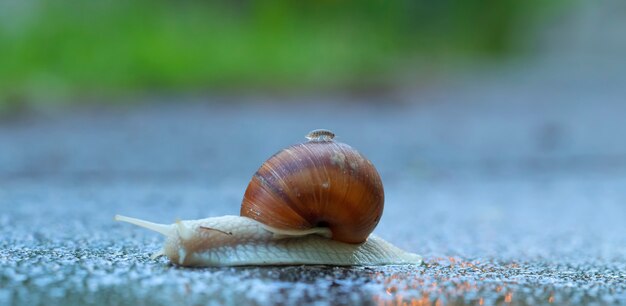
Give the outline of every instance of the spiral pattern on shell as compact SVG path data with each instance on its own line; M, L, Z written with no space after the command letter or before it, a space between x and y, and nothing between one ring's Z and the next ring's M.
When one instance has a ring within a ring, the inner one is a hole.
M241 208L241 215L258 221L272 227L289 230L302 230L318 227L328 227L332 233L332 239L349 243L360 243L366 240L379 222L384 206L384 194L382 182L378 173L370 161L349 145L337 142L332 139L333 133L316 130L314 134L332 135L328 137L310 137L310 141L285 148L271 157L260 167L251 180L244 195Z

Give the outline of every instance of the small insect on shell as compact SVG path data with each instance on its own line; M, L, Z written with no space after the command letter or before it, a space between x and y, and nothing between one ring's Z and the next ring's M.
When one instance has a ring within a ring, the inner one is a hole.
M348 145L333 140L335 134L327 130L314 130L305 137L310 141L285 148L268 159L253 176L244 195L240 214L277 229L292 230L302 230L321 227L328 227L332 233L333 240L349 243L360 243L366 240L378 223L382 214L384 205L384 195L383 186L379 175L372 163L357 151Z

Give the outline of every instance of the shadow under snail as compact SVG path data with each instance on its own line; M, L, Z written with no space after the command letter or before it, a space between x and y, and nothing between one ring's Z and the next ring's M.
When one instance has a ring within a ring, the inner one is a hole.
M384 204L384 192L380 176L370 161L350 146L333 140L334 134L327 130L314 130L307 135L307 142L291 146L280 151L268 159L253 176L245 192L239 216L212 217L198 220L178 221L172 225L154 223L138 219L117 215L114 220L128 222L161 233L167 237L163 249L155 254L153 258L166 255L173 263L184 266L294 265L308 264L348 266L353 265L421 264L421 256L400 249L371 233L380 220Z

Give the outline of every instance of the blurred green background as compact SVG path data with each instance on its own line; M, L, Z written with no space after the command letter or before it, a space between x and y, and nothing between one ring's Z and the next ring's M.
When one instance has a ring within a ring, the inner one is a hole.
M389 83L401 76L426 76L458 66L526 52L535 24L556 6L555 2L498 0L380 1L374 0L352 1L271 1L235 0L225 1L111 0L105 1L32 0L0 2L0 111L37 104L75 103L103 96L107 102L124 95L151 92L201 92L218 90L299 89L339 88Z

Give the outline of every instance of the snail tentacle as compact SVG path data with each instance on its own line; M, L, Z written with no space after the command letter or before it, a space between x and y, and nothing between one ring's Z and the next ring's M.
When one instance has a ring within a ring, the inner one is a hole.
M175 231L175 229L172 225L162 224L147 221L140 219L125 216L121 215L115 215L114 220L129 223L157 232L165 236L169 236L173 235L173 231Z

